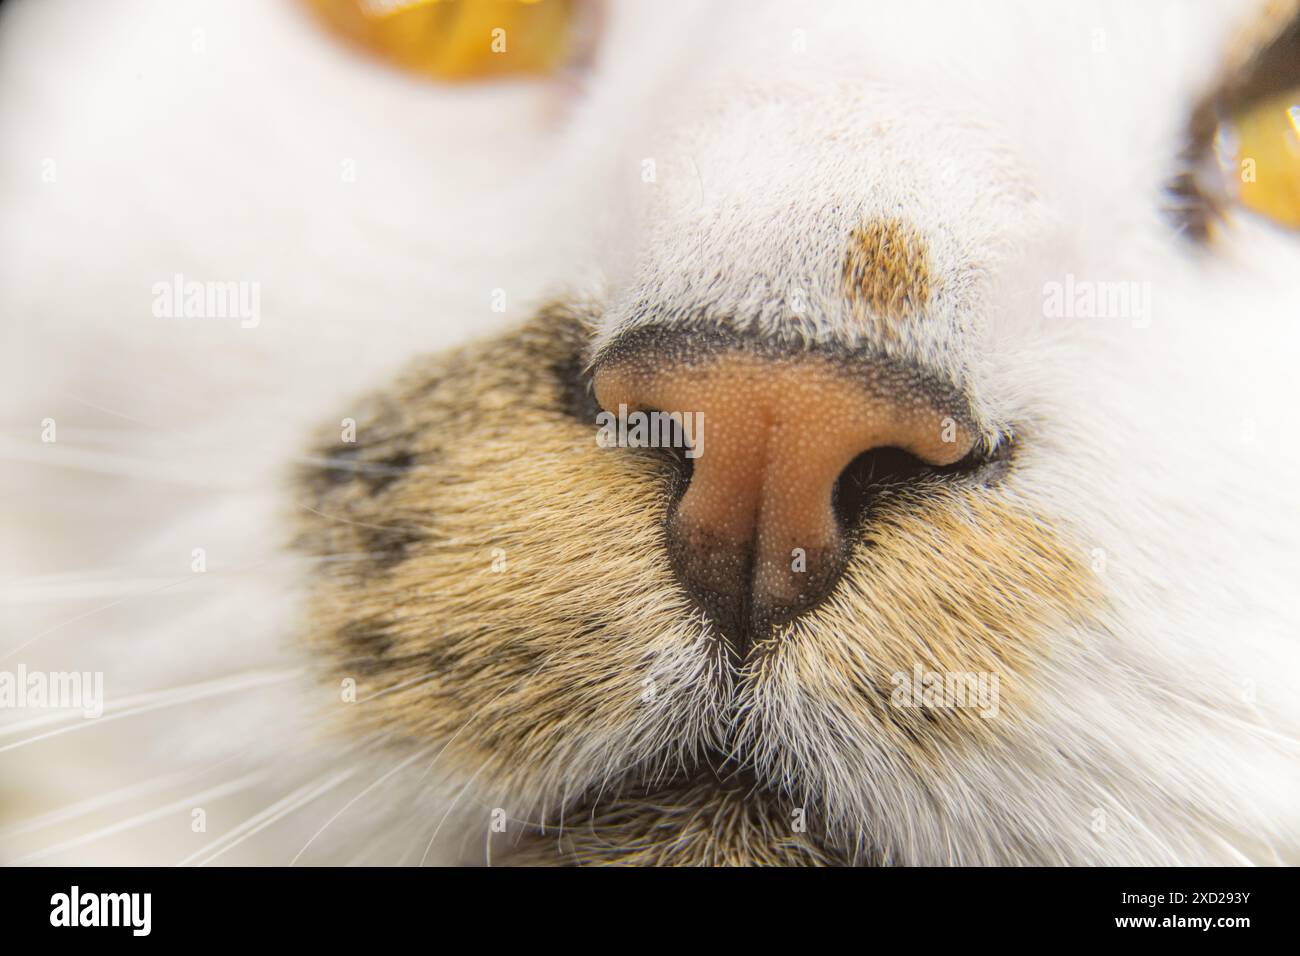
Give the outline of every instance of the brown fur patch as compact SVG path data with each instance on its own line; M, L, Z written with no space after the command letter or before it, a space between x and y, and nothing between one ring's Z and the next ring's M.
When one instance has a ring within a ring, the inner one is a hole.
M791 801L754 788L752 781L725 782L705 781L686 784L648 788L588 807L578 807L566 814L567 824L563 829L530 833L506 859L507 865L633 866L840 866L875 862L870 858L856 858L828 849L809 831L817 829Z
M329 560L316 563L304 639L333 689L345 676L357 679L359 703L334 708L350 730L434 748L438 773L474 786L465 801L503 807L513 819L575 821L582 806L627 842L602 850L572 834L561 857L599 862L784 862L864 858L861 830L836 829L838 842L792 835L779 794L793 794L829 821L844 809L835 772L869 772L900 780L944 774L954 751L975 746L993 755L1004 730L1033 722L1035 677L1069 629L1101 607L1097 584L1065 531L1006 487L944 481L885 495L872 505L840 585L821 607L786 626L779 640L736 671L719 650L719 639L673 577L667 555L664 527L678 476L654 450L599 447L571 372L581 367L589 332L580 318L552 309L519 329L442 356L420 360L387 392L337 414L357 420L357 444L343 444L331 427L299 484L303 550ZM1001 716L986 721L974 710L906 709L891 705L892 674L930 670L999 673ZM643 801L588 802L633 780L678 779L709 752L730 754L762 787L743 798L725 789L646 792Z
M1095 619L1104 602L1096 574L1049 520L1027 509L1003 489L966 485L948 489L935 501L923 492L904 492L875 506L835 598L769 642L769 654L756 660L752 680L795 686L845 717L846 723L912 761L942 762L944 753L996 738L1001 722L1019 723L1032 716L1037 664L1054 651L1047 643L1072 626ZM997 676L997 716L985 718L977 707L900 707L891 702L899 673L912 680L919 665L923 674Z
M300 480L302 549L331 559L316 571L305 639L333 682L352 676L365 703L342 710L344 719L403 739L446 742L438 768L473 774L486 791L509 793L506 810L526 817L539 794L584 787L600 774L622 772L652 748L664 762L682 758L673 745L661 747L665 711L694 714L684 727L698 740L718 706L715 644L675 585L665 557L661 517L669 496L672 469L654 452L597 448L595 422L575 419L572 386L555 375L585 350L586 332L573 316L554 311L505 336L416 363L391 390L333 416L357 419L357 445L340 444L337 429L327 430L314 457L329 463L346 453L346 468L311 468ZM398 457L407 466L396 479L376 484L371 468Z
M915 316L923 310L931 295L932 282L927 244L916 230L897 219L888 218L871 221L851 231L842 266L842 288L856 319L887 337L896 337L895 323Z

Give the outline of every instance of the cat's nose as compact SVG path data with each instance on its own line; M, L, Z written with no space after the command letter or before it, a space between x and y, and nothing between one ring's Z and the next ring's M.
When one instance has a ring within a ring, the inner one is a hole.
M913 370L882 360L735 343L702 349L688 337L669 333L642 337L641 344L609 351L597 364L594 379L597 401L614 415L657 412L680 415L692 465L689 484L667 520L669 549L677 576L728 637L740 646L818 604L832 589L842 571L847 543L835 509L837 483L848 465L864 452L881 448L902 449L928 465L943 466L959 461L972 449L974 429L955 390ZM644 434L664 436L675 432L651 427Z

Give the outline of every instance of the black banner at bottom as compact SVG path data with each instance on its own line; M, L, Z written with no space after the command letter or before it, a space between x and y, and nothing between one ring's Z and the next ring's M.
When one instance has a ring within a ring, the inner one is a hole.
M816 939L832 926L878 941L899 934L919 940L956 933L954 939L1058 939L1125 938L1179 942L1199 937L1225 946L1294 934L1294 874L1287 870L1192 869L966 870L906 869L759 872L436 869L52 869L5 870L0 909L7 938L75 936L78 945L153 939L171 942L308 942L373 944L397 932L454 944L469 924L494 939L510 931L616 943L631 934L667 944L689 926L714 922L727 938L765 933L778 922Z

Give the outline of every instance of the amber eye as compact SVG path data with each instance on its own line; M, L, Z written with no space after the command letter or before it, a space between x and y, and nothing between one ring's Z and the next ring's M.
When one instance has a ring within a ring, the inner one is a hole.
M575 0L305 0L336 33L363 49L409 71L443 80L461 80L510 75L547 73L570 62L578 45L574 22Z
M1300 87L1290 93L1268 97L1224 119L1217 128L1214 140L1214 154L1225 198L1243 209L1293 229L1300 229Z
M1300 0L1267 4L1230 42L1213 86L1196 105L1189 119L1187 148L1181 159L1182 170L1169 191L1176 223L1197 239L1209 239L1242 215L1265 219L1285 228L1300 230Z

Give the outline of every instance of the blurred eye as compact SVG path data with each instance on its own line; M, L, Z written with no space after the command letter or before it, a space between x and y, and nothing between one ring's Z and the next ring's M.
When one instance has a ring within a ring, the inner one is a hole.
M1172 184L1173 210L1181 227L1200 240L1214 236L1217 226L1230 223L1236 215L1243 213L1263 218L1288 229L1300 230L1300 19L1296 4L1269 4L1230 47L1216 87L1198 103L1189 121L1188 147L1182 158L1184 171Z
M584 41L576 13L577 0L305 0L334 32L353 44L405 70L442 80L465 80L513 75L546 74L571 63L582 50Z
M1292 93L1269 98L1242 110L1220 123L1215 133L1214 146L1215 163L1221 176L1221 188L1225 200L1289 228L1300 229L1300 87Z

